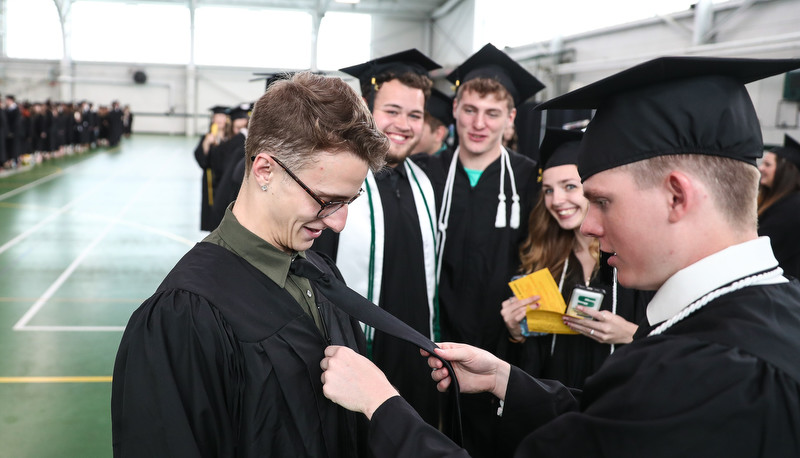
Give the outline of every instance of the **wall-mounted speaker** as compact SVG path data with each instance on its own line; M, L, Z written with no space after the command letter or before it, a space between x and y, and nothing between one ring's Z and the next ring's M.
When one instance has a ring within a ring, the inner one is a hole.
M145 72L141 70L138 70L133 73L133 81L138 84L144 84L147 80L147 76Z

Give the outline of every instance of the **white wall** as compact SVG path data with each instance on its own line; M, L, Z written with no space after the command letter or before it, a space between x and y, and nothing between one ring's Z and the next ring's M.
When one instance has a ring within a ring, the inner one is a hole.
M473 49L475 0L464 0L443 17L434 21L432 25L432 46L431 57L446 68L451 69L461 63L476 50Z
M640 21L627 25L563 38L563 50L568 52L568 61L553 65L553 57L546 54L552 50L551 43L537 43L513 49L510 53L538 75L549 87L543 92L545 99L598 80L636 64L662 55L682 55L760 58L799 58L800 52L800 0L762 0L737 13L737 7L748 3L743 1L732 1L716 5L714 21L719 30L712 42L697 46L692 43L693 11L686 11L670 16L673 24L658 18ZM779 127L775 124L787 116L786 111L797 120L797 105L782 103L783 75L750 84L748 88L761 121L765 143L781 143L784 132L800 138L800 129ZM778 116L779 105L784 113Z

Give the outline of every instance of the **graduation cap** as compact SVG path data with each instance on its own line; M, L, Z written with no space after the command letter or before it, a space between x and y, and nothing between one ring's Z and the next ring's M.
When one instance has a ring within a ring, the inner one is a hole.
M542 142L539 148L540 154L540 164L543 164L543 170L554 167L569 164L578 164L578 152L581 140L583 136L583 132L579 130L567 130L551 128L547 128Z
M427 76L429 71L440 68L441 66L416 49L410 49L401 52L382 57L360 64L339 69L340 71L358 78L361 84L362 92L369 87L375 87L382 82L378 80L379 76L391 74L397 76L407 73L415 73L419 75ZM362 97L369 95L362 93Z
M434 87L431 91L431 95L427 100L425 109L432 116L440 121L446 126L452 125L454 121L453 114L453 99Z
M795 165L800 170L800 143L788 135L784 134L784 141L783 145L769 150L771 152L780 157L782 157Z
M458 87L473 79L482 78L494 79L504 86L514 100L514 105L518 106L544 88L545 86L529 72L506 54L489 43L450 73L446 78Z
M231 108L229 113L232 121L238 119L249 118L253 105L252 103L243 103Z
M229 110L229 107L218 105L210 108L209 109L212 113L213 114L227 114Z
M661 155L682 154L702 154L733 158L754 165L762 153L761 128L751 100L744 85L748 83L800 67L800 59L758 59L699 57L662 57L641 64L538 105L536 109L596 109L595 116L586 129L579 152L579 171L583 180L601 171Z

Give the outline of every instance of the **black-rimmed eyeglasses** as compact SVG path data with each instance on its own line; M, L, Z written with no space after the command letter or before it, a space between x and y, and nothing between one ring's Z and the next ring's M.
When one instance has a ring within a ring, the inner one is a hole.
M269 155L279 166L285 170L287 174L311 196L321 207L317 214L317 218L324 218L330 216L340 209L345 205L349 205L359 197L364 192L363 188L354 196L348 200L344 201L332 201L326 202L322 199L304 183L288 168L279 160L273 156ZM251 156L251 161L255 160L256 156Z

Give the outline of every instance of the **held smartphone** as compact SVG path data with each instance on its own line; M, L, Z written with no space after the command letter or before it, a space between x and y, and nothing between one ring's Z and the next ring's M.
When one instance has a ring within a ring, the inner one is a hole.
M597 288L579 285L576 285L573 290L567 307L566 314L574 317L593 319L589 315L579 312L576 308L577 306L581 306L599 311L605 294L604 290Z

